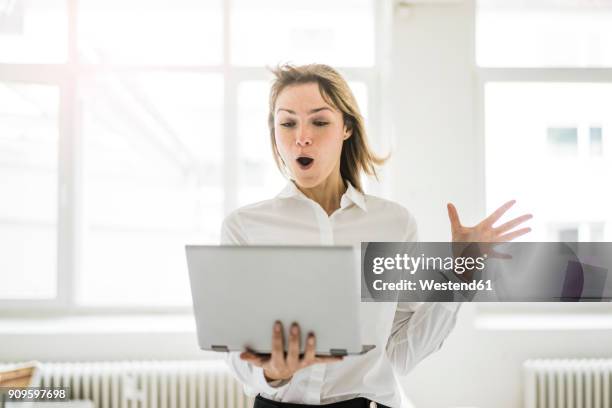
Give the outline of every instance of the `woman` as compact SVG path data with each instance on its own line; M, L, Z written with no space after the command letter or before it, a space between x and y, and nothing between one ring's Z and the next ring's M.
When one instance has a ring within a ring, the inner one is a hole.
M363 119L353 95L342 76L329 66L313 64L304 66L283 66L274 71L275 77L270 93L268 122L274 157L279 168L290 180L284 190L275 198L237 209L224 220L222 231L222 244L335 245L353 245L365 241L417 241L417 227L413 215L399 204L376 197L364 194L360 180L362 173L376 176L375 167L385 161L373 154L368 146ZM228 363L249 394L259 394L254 407L283 407L292 403L338 407L386 406L399 407L402 403L402 393L395 376L408 373L417 363L440 347L454 325L460 303L361 303L360 308L363 344L375 344L376 348L362 355L343 357L317 357L314 352L316 339L313 333L309 333L303 357L299 356L300 327L295 322L289 330L286 356L283 347L285 335L279 321L272 328L272 353L268 359L248 351L228 354ZM497 228L492 226L514 202L507 203L475 227L462 227L454 205L448 205L453 240L465 242L508 241L528 232L529 228L510 231L528 219L530 215L519 217Z

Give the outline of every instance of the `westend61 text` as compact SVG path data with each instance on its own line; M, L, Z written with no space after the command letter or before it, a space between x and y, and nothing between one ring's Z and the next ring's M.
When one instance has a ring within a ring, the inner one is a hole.
M402 280L398 282L384 282L381 280L375 280L373 283L374 290L381 291L413 291L417 290L430 291L474 291L476 290L481 291L485 290L489 291L493 290L491 280L482 280L467 282L438 282L434 280L419 280L417 286L417 282L405 280Z

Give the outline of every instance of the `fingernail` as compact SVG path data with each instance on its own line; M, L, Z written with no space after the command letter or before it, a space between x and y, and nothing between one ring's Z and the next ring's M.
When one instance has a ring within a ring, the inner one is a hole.
M308 339L308 343L311 345L314 345L315 339L314 341L314 336L312 335L310 335Z
M276 323L275 321L274 330L276 332L280 332L281 328L281 324L278 320Z
M291 333L295 335L299 334L298 333L298 328L297 324L294 323L291 328Z

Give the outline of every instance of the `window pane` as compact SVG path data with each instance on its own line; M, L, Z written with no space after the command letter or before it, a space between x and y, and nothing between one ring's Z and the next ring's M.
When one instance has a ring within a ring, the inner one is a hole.
M0 298L20 299L29 298L52 298L56 297L57 231L57 195L58 115L59 93L57 87L20 83L0 82L0 184L2 191L0 202Z
M115 76L95 77L82 84L84 104L83 132L85 140L84 175L86 227L80 295L81 302L91 304L152 304L189 305L190 299L184 245L188 243L217 243L223 211L222 162L223 147L222 128L223 81L220 75L182 74L148 74L135 76Z
M590 127L590 152L592 156L602 156L603 152L602 133L602 127Z
M67 19L66 0L32 0L26 1L20 0L12 1L0 1L0 62L9 63L60 63L66 61L67 51Z
M267 122L268 108L268 96L270 85L267 81L246 81L241 83L238 89L238 111L239 177L238 200L240 206L263 200L272 198L280 192L286 181L281 174L274 161Z
M287 62L300 63L325 63L336 66L374 66L374 13L372 0L350 0L330 1L318 0L307 2L292 0L266 0L260 1L236 0L232 2L231 29L232 45L231 56L233 64L250 66L271 65Z
M217 0L159 0L155 1L135 0L81 0L79 4L78 27L79 53L83 62L98 63L151 64L176 65L221 64L222 59L222 21L221 2Z
M547 134L549 149L554 155L568 155L577 154L578 150L578 137L577 128L547 128Z
M574 242L578 241L578 229L563 229L559 231L559 241L566 242Z
M361 113L364 117L366 124L366 128L368 125L368 111L369 107L368 102L368 90L367 85L363 82L353 81L349 81L349 86L356 100Z
M487 190L487 211L492 211L504 202L514 198L518 200L516 214L527 212L533 213L534 217L530 224L535 230L524 238L528 241L545 241L578 236L580 241L602 238L603 225L611 225L612 190L608 187L612 178L612 155L604 150L601 156L594 157L591 153L592 126L595 122L605 130L612 124L609 108L612 104L612 84L576 83L488 83L485 88L485 115ZM550 154L551 142L571 146L574 154ZM588 223L601 226L594 233L588 233Z
M590 236L588 241L597 242L601 242L605 240L605 223L601 222L595 222L593 223L589 223L588 228L588 232Z
M525 1L479 0L477 12L477 61L480 66L535 67L593 67L612 66L612 3L608 1L565 0L561 1L535 0Z

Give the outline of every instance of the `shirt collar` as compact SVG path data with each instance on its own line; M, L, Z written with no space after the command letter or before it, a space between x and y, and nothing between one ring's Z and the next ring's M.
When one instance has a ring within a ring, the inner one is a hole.
M352 202L364 211L367 211L364 194L357 190L351 183L347 181L348 188L341 198L340 207L343 208L347 208ZM299 198L308 199L297 187L293 181L289 180L287 184L277 196L277 198L289 198L294 197Z

